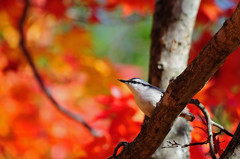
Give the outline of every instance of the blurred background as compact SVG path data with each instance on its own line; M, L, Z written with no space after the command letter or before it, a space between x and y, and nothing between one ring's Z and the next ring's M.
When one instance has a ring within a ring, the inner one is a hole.
M39 159L44 158L58 159L79 158L84 159L105 158L111 155L115 147L119 141L132 141L140 130L144 116L137 107L132 96L126 87L118 82L117 79L128 79L134 77L139 77L147 80L149 64L150 36L154 6L154 0L147 1L141 0L30 0L30 5L27 9L27 16L24 22L24 33L27 47L41 77L44 83L55 99L65 108L74 113L79 115L94 129L102 135L95 138L83 125L68 118L57 110L42 91L20 46L19 22L21 18L25 4L25 0L0 0L0 159L18 158L23 159ZM238 49L229 57L223 66L196 96L200 101L206 105L214 120L223 125L233 133L239 121L240 117L240 54ZM196 22L189 60L189 64L204 46L222 25L226 18L232 14L238 0L202 0ZM192 123L193 127L201 127L202 129L194 128L192 135L193 142L200 142L206 140L206 127L202 122L200 117ZM191 158L209 158L206 154L208 150L207 145L191 147ZM219 146L219 156L231 139L223 134L217 142ZM188 108L197 116L201 116L199 111L192 107Z

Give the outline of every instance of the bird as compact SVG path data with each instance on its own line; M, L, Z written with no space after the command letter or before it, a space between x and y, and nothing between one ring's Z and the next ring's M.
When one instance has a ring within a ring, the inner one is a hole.
M117 79L121 82L126 84L133 94L135 101L138 106L143 113L149 117L151 117L152 114L156 106L156 105L160 100L164 94L164 91L159 88L152 85L142 79L138 78L132 78L128 80Z
M156 106L159 101L160 101L164 94L164 91L161 89L157 87L150 84L142 79L138 78L132 78L128 80L117 79L121 82L127 85L127 86L131 91L133 94L135 101L137 105L140 109L146 116L151 117ZM180 115L180 117L182 117L188 120L189 121L193 121L195 118L195 116L184 109Z

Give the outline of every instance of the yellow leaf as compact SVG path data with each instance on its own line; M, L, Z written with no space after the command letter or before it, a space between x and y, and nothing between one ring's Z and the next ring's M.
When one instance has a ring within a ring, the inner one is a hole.
M19 43L20 38L18 32L15 28L11 26L6 26L8 27L3 28L3 37L11 48L17 48Z

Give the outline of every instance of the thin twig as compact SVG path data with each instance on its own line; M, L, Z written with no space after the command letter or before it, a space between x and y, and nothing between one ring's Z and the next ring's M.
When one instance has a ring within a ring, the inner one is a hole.
M161 148L174 148L179 147L183 148L192 146L201 145L208 144L209 142L208 138L207 140L206 140L202 142L198 142L186 144L180 144L175 141L176 140L171 141L167 141L167 143L170 145L168 146L164 146ZM213 138L214 138L218 135L219 135L223 132L222 128L219 132L215 133L213 133ZM204 129L200 127L196 127L196 128L200 128L201 130L205 131Z
M228 135L232 137L233 137L233 134L228 131L221 125L211 120L210 116L207 110L202 103L200 103L198 99L191 99L191 101L189 103L196 105L203 113L205 117L206 121L207 128L208 132L208 136L210 151L212 157L214 158L215 156L213 140L214 137L218 135L222 132L223 132ZM217 133L212 134L212 126L214 126L220 129L221 130ZM204 123L203 119L202 120Z
M187 144L183 144L183 145L176 142L175 140L171 141L167 141L169 145L170 146L165 146L161 148L175 148L179 147L183 148L191 146L200 145L208 144L209 142L210 151L210 155L211 153L212 158L216 158L214 150L214 147L213 142L211 143L210 144L211 140L210 136L211 138L212 136L212 142L214 137L215 139L215 137L223 132L228 135L232 137L233 137L233 134L228 131L221 125L211 120L210 116L207 110L202 103L201 103L196 99L192 99L189 103L196 105L203 113L205 117L206 121L202 118L201 119L204 124L206 124L208 129L207 128L208 138L206 141L193 143ZM220 131L216 133L212 133L212 125L220 129ZM205 130L204 129L200 127L195 127L204 131L205 133ZM212 152L211 147L213 147L213 151ZM210 131L211 133L209 133Z
M216 159L215 153L213 140L212 125L212 121L210 117L210 115L207 110L202 103L200 103L198 99L191 99L190 103L195 105L201 110L205 117L207 123L208 137L209 143L210 153L213 159Z
M228 131L221 125L213 121L212 120L212 125L218 128L226 134L232 137L233 137L233 134Z
M223 132L227 135L231 137L233 137L233 134L231 133L227 130L221 125L217 123L212 120L211 121L212 126L214 126L220 129L220 132L219 133ZM193 99L188 103L196 105L203 113L203 109L202 111L203 108L206 113L207 111L207 110L202 103L200 103L197 99ZM198 103L193 100L197 100L202 106L201 108L196 104ZM201 119L203 123L204 122L205 122L203 119ZM206 124L208 123L204 123Z
M208 142L208 140L201 142L192 143L188 144L184 144L182 145L178 143L174 140L172 142L170 141L166 141L171 145L162 147L163 148L175 148L179 147L183 148L191 146L202 145L209 143Z
M82 117L69 111L63 107L55 100L51 94L47 89L43 82L42 78L41 78L33 61L29 51L26 46L26 42L24 34L24 22L26 18L28 9L30 5L29 0L25 0L25 4L22 15L19 22L20 41L20 46L28 62L31 67L35 77L42 90L55 107L58 110L66 116L71 119L75 121L84 125L92 134L92 135L97 136L97 133L84 121Z
M181 114L179 116L186 119L186 120L191 122L195 120L195 117L192 113L188 112L181 112Z

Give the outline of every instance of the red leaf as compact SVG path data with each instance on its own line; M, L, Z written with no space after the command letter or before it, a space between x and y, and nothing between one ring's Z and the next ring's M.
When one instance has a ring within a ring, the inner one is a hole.
M197 17L197 22L199 22L206 23L210 21L211 22L215 22L223 12L219 7L219 6L216 5L214 0L203 0L200 4L199 11Z

